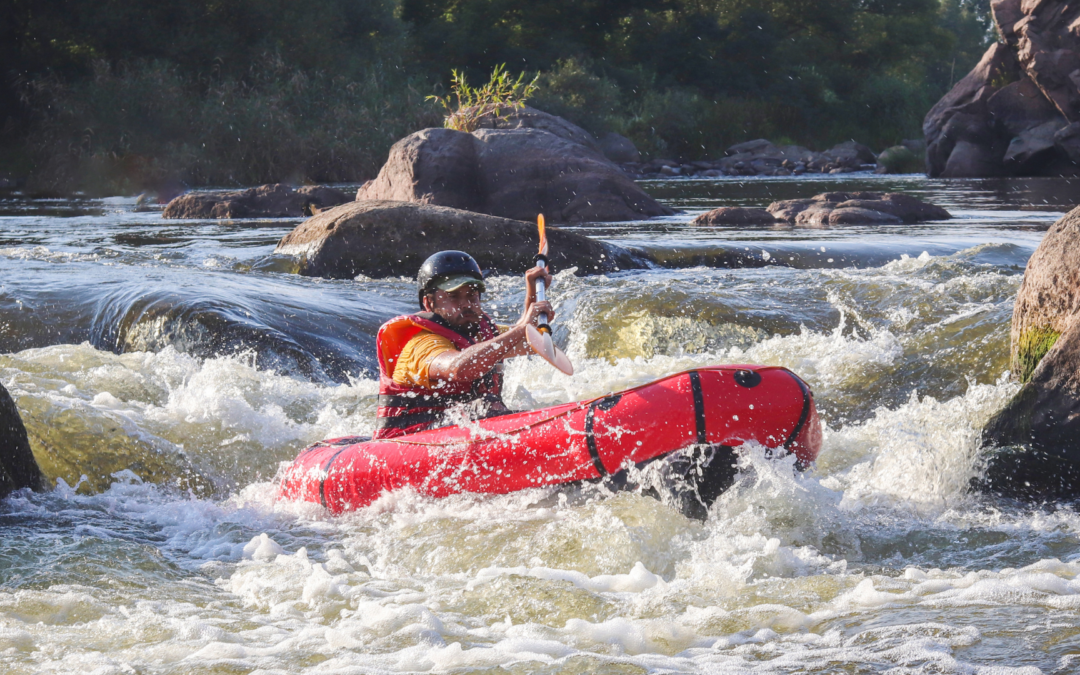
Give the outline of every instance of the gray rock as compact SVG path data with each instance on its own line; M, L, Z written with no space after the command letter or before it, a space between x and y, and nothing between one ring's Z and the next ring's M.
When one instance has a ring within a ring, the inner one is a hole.
M700 225L774 225L779 223L772 213L763 209L735 207L721 207L700 215L693 220L691 224Z
M529 115L515 118L521 125L506 129L507 122L499 121L496 128L481 128L470 134L442 129L430 129L417 132L395 143L377 178L359 189L356 200L395 200L449 206L507 218L531 221L542 212L551 223L570 222L634 220L675 213L654 200L597 150L576 141L566 121L551 115L547 125L560 131L560 135L540 128L546 114L528 108Z
M990 7L1003 40L990 47L979 64L933 107L924 120L927 166L930 176L975 177L1006 175L1076 175L1076 164L1047 144L1045 124L1080 122L1080 3L1063 0L993 0Z
M282 184L271 184L239 191L224 191L189 192L170 201L163 212L162 217L172 219L222 219L302 217L310 214L311 205L321 209L330 207L350 201L350 197L339 189L317 186L305 186L298 188Z
M959 141L954 146L943 169L936 175L947 178L958 177L990 177L1004 175L1005 171L1002 154L995 145L988 145L967 141Z
M980 488L1014 497L1040 499L1075 498L1080 495L1080 400L1080 208L1075 208L1052 226L1029 261L1013 312L1010 341L1012 371L1022 383L1022 389L988 423L983 431L983 444L991 448L986 473Z
M838 144L821 154L823 154L835 161L842 162L853 168L866 164L872 164L876 163L876 156L870 148L853 140L851 140Z
M640 161L640 154L633 142L629 139L617 133L611 132L602 137L599 142L600 148L605 157L618 164L635 163Z
M356 200L379 199L435 204L460 209L478 211L484 209L484 198L480 190L475 139L471 134L443 128L432 128L417 132L397 142L391 149L386 163L377 177L361 186L356 195Z
M593 136L584 129L559 116L550 114L526 105L523 109L511 111L502 111L502 115L487 114L478 121L478 129L535 129L547 132L573 143L583 145L597 153L602 153L601 146Z
M1054 137L1055 143L1064 157L1066 157L1073 165L1080 165L1080 122L1074 122L1059 130Z
M872 224L913 223L947 219L951 217L946 210L905 194L897 193L851 192L830 192L820 194L810 199L778 201L771 204L767 210L778 220L801 226L814 227L841 224Z
M726 157L740 154L759 155L769 155L774 156L782 154L780 149L771 142L765 139L758 139L736 144L728 148L725 153Z
M1019 78L1019 65L1012 50L1004 44L994 43L973 70L956 84L950 92L933 106L924 119L923 129L927 147L926 154L928 174L932 177L942 176L958 143L986 146L987 152L974 151L969 147L965 148L953 163L953 169L977 171L982 173L955 174L949 175L986 176L1000 175L1005 171L1000 159L1004 153L1005 142L998 139L994 131L986 102L1003 85Z
M1064 119L1056 119L1027 130L1023 132L1012 140L1004 156L1005 167L1013 173L1019 175L1038 175L1054 164L1059 157L1059 152L1054 135L1067 124Z
M1018 80L1003 87L987 99L986 106L988 114L992 117L994 125L1007 137L1018 136L1028 130L1050 121L1061 120L1062 126L1066 123L1058 110L1045 97L1031 78L1021 71Z
M434 205L382 200L353 202L326 211L304 222L280 241L274 252L299 257L301 275L346 279L362 274L370 277L413 276L427 256L442 250L463 250L470 253L485 270L519 274L535 264L538 236L535 224ZM578 267L578 274L606 273L624 269L648 268L649 262L642 254L553 227L547 229L552 270Z
M26 431L14 401L5 388L0 384L0 498L5 497L12 492L19 489L28 488L39 491L45 489L45 481L31 449Z

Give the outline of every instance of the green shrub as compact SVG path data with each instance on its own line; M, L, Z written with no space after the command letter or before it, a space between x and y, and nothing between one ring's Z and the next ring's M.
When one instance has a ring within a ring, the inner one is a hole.
M523 108L526 102L536 89L537 77L526 84L525 73L520 73L515 81L505 69L505 63L494 68L488 82L483 87L475 88L470 86L464 73L453 69L451 80L451 94L444 96L428 96L427 100L435 102L442 106L446 114L444 121L445 128L466 132L473 132L478 128L480 119L490 114L500 118L506 113Z

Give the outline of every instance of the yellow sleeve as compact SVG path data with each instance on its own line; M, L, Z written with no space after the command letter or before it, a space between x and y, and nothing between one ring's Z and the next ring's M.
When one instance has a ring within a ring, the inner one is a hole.
M510 330L511 326L508 325L496 324L497 331L499 335L505 334L506 332Z
M423 331L409 340L403 349L396 363L392 377L395 383L407 386L419 386L428 389L432 388L429 379L429 367L432 360L447 351L452 351L456 349L450 340L429 331Z

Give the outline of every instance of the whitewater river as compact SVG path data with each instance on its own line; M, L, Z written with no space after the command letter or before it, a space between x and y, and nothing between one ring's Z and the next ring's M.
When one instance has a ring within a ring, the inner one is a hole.
M436 501L401 492L345 517L330 517L317 506L276 502L275 474L307 444L323 438L370 432L375 409L374 338L381 321L415 307L412 279L332 281L299 277L272 249L298 221L165 221L126 198L83 201L0 200L0 380L16 399L53 491L16 494L0 503L0 673L192 674L277 673L1080 673L1080 513L1071 505L1022 505L971 493L968 482L980 473L979 428L1018 388L1006 378L1009 320L1024 266L1050 224L1080 199L1080 180L948 181L859 175L823 178L648 182L645 189L686 213L652 222L575 227L606 240L651 250L667 267L584 279L561 272L552 293L559 315L558 337L579 370L569 379L534 358L508 366L508 401L523 409L582 399L699 365L748 362L789 366L812 386L826 429L817 467L796 477L789 460L770 461L751 447L742 458L740 479L700 523L646 496L587 487L536 490L497 497L458 496ZM692 227L690 217L717 205L764 205L774 200L854 188L903 190L947 207L956 219L924 225L813 230ZM498 278L489 283L488 306L501 320L515 320L523 296L520 279Z

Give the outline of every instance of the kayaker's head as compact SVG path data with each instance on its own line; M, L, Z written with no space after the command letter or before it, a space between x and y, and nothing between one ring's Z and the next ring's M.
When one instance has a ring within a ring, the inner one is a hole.
M452 326L462 326L478 323L482 317L481 295L485 290L483 274L476 260L462 251L442 251L431 256L423 263L418 274L419 300L422 309L438 314Z

